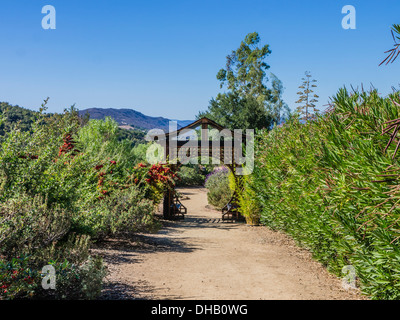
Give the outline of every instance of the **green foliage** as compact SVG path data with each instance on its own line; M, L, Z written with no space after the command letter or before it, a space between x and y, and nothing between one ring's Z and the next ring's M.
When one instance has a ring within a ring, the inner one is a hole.
M179 178L177 182L177 186L200 186L204 185L206 174L210 173L209 172L206 167L204 167L199 165L191 164L187 164L189 165L182 166L179 170L177 174Z
M264 60L271 52L268 44L259 48L260 36L255 32L247 35L239 48L228 55L226 68L219 71L216 78L221 82L221 89L226 83L228 91L225 93L219 93L216 98L211 100L207 111L199 113L198 118L206 117L215 121L225 127L232 129L255 129L270 128L273 124L280 121L282 111L288 109L282 98L283 86L276 76L272 74L272 89L267 87L267 80L266 71L270 67Z
M392 63L396 60L400 53L400 24L393 24L391 32L394 43L394 47L384 53L388 53L388 56L379 64L381 65L386 62L386 65L390 63Z
M154 218L154 208L169 180L162 172L170 170L157 166L141 170L136 164L145 157L147 145L132 146L132 140L121 140L121 132L116 122L110 119L87 121L79 116L77 110L73 107L62 114L47 115L43 113L46 108L46 100L27 131L19 122L0 139L0 299L27 298L94 299L100 292L105 270L101 258L89 256L91 238L99 239L113 234L152 230L158 225ZM54 265L57 273L57 291L46 291L41 288L41 268L49 264ZM13 273L17 268L21 273L17 278Z
M81 128L78 133L78 139L86 153L90 156L92 160L98 162L104 159L113 160L126 168L138 162L132 146L132 142L128 140L121 140L121 133L117 123L117 122L108 117L104 120L90 120L87 125Z
M207 111L199 114L198 118L206 117L216 122L222 126L232 130L235 129L262 128L269 128L272 124L274 120L271 114L266 111L264 106L255 98L251 96L242 97L237 93L218 94L216 98L211 100Z
M11 132L17 124L21 131L30 131L31 127L35 120L36 112L17 106L12 106L5 102L0 102L0 115L4 115L4 121L0 125L0 136L2 136L7 132Z
M132 147L145 143L145 139L146 133L144 130L137 129L135 128L127 130L128 129L119 128L118 131L118 140L122 142L123 141L128 141L130 142Z
M26 196L10 199L0 205L0 296L6 299L23 298L29 298L54 297L58 299L65 298L93 298L92 293L101 291L101 280L104 276L105 269L98 257L93 258L89 256L89 238L84 236L78 236L70 232L71 220L71 214L56 206L50 209L47 202L38 195L32 199ZM42 289L41 284L42 277L40 273L42 267L51 263L56 268L57 291L46 291ZM97 281L90 284L89 291L83 286L87 280L95 277ZM87 274L87 265L93 265L91 268L92 274ZM92 261L97 261L94 266Z
M208 190L207 196L209 204L210 204L219 209L224 207L228 203L231 198L233 193L230 188L229 177L229 172L227 168L218 168L208 175L205 182L205 186Z
M0 204L0 251L3 257L10 259L18 255L28 255L34 250L41 250L50 246L61 239L68 233L71 222L71 213L57 205L50 209L46 200L39 195L32 198L27 196L20 196L15 199L10 199Z
M265 71L269 69L270 67L264 60L271 52L268 44L258 48L260 40L259 34L256 32L249 33L241 43L240 47L227 56L227 62L226 69L222 69L217 73L217 78L221 83L221 89L227 82L227 89L238 93L242 96L253 96L262 102L269 98L270 92L265 85L266 77Z
M118 191L100 201L93 202L93 205L88 205L79 212L74 218L73 230L79 233L88 234L93 238L100 239L110 235L125 233L129 233L133 231L147 231L152 230L155 224L154 215L154 202L148 199L143 196L143 191L136 187L131 188L127 191Z
M0 297L10 300L13 299L55 299L59 300L64 299L95 299L101 294L102 282L106 274L106 270L100 257L89 257L85 263L81 265L73 264L66 260L60 263L55 261L49 261L49 265L54 266L56 273L56 290L46 290L42 288L42 275L40 271L32 268L29 255L11 259L11 261L0 260Z
M274 229L284 230L305 247L311 250L314 256L332 271L341 276L342 266L351 265L355 267L361 289L375 299L398 299L400 295L399 225L400 217L398 178L400 167L396 155L396 144L388 143L395 126L388 126L400 117L399 93L395 93L386 98L380 97L376 90L369 92L354 92L350 94L346 89L341 89L333 99L333 105L325 114L305 123L293 118L285 124L259 136L256 151L255 168L251 182L253 195L262 208L261 219L263 223Z
M39 279L39 275L37 271L31 270L28 266L28 257L16 257L10 261L6 261L0 258L0 296L6 299L10 299L26 297L32 297L37 287L37 283Z
M257 200L257 196L256 192L253 188L252 176L243 176L241 179L245 181L242 181L243 188L240 193L238 191L239 212L245 217L247 224L252 225L258 225L260 221L261 211L261 205Z

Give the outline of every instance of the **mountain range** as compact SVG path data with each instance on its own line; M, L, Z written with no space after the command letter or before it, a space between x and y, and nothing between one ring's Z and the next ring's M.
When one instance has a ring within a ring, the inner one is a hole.
M135 128L147 130L156 129L161 129L168 132L170 121L177 121L178 127L179 128L183 127L195 121L193 120L177 120L169 119L161 117L153 117L145 115L138 111L132 109L98 108L88 108L90 109L79 110L79 115L84 115L88 113L90 115L90 119L103 119L106 117L111 117L118 123L121 128L127 129L131 129Z

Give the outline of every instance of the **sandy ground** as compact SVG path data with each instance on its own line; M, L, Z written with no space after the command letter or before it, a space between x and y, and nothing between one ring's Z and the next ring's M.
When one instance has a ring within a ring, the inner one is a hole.
M208 208L207 203L206 190L201 188L180 189L180 193L188 198L181 202L189 209L185 220L175 221L165 221L164 226L157 234L142 234L130 239L109 239L93 252L103 255L110 272L101 299L175 299L246 300L271 299L275 300L292 299L324 299L364 299L356 289L345 290L342 286L342 281L327 272L323 266L311 259L309 252L296 246L293 240L281 233L272 231L265 227L251 227L241 223L221 222L221 212Z

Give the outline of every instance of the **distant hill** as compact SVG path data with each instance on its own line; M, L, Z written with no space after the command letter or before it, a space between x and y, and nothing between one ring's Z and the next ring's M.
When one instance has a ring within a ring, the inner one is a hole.
M19 127L22 131L26 131L30 130L32 124L35 118L35 113L37 112L28 109L17 106L13 106L5 102L0 102L0 115L3 115L5 117L5 121L0 124L0 136L5 134L5 132L12 131L15 123L19 123Z
M87 109L78 111L80 115L90 114L90 119L103 119L106 117L110 117L117 121L122 128L129 129L130 127L143 129L147 130L156 129L160 129L168 131L170 119L165 118L161 117L155 117L147 116L142 113L135 110L129 109L119 109L109 108L105 109L99 108L91 108ZM183 127L195 121L193 120L176 120L178 123L178 128Z

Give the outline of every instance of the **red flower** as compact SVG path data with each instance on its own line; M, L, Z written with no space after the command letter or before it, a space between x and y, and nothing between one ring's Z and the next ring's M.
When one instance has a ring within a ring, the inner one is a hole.
M110 161L111 164L114 165L116 164L116 161Z
M97 165L95 168L95 170L99 170L104 167L103 166L103 165Z

